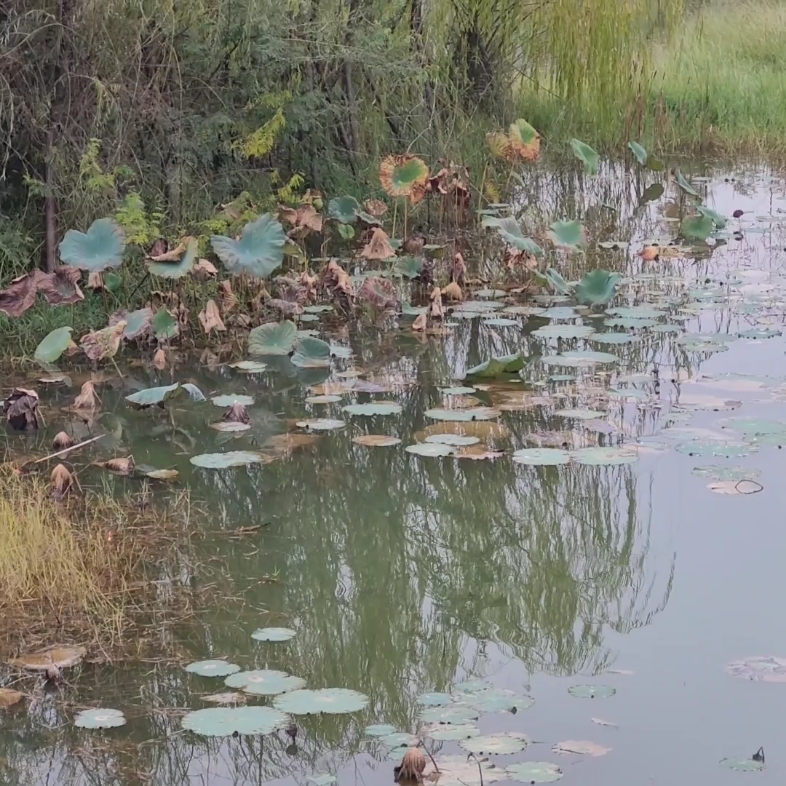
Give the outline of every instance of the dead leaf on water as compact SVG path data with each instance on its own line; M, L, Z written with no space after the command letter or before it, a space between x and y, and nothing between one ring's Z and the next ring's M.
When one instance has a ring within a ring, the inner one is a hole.
M396 445L401 443L401 439L387 435L373 435L361 435L353 438L353 442L357 444L372 447L384 447Z
M80 393L74 401L73 408L79 410L93 410L99 407L101 403L100 399L95 391L95 386L93 382L89 380L82 385Z
M93 462L94 466L100 467L120 476L127 476L131 475L134 469L134 465L133 456L127 457L118 457L104 461L99 461Z
M156 350L153 356L153 365L156 370L161 371L165 369L167 365L167 359L165 351L161 348Z
M50 476L50 480L52 489L52 495L58 500L64 498L71 488L73 481L70 471L62 464L57 464L53 469Z
M64 450L76 444L73 438L65 431L61 431L53 438L53 448L57 451Z
M478 460L494 460L503 456L505 452L490 450L482 444L477 444L463 447L455 451L452 455L452 458Z

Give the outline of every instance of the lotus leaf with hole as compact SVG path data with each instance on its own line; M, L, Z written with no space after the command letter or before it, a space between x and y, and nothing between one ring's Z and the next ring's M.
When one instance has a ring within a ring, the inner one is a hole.
M330 360L331 354L330 345L326 342L314 337L304 337L298 339L291 360L292 364L301 368L325 368L330 366Z
M476 755L487 754L512 754L521 752L530 744L531 740L526 734L515 732L503 732L499 733L477 736L461 741L460 746L469 752Z
M287 725L288 719L286 714L269 707L251 706L249 707L223 707L202 709L188 713L183 717L182 724L183 728L201 736L230 736L236 733L246 735L259 735L270 734Z
M597 175L599 170L599 155L595 150L585 143L575 138L570 140L570 145L574 154L584 166L585 173L591 175Z
M197 467L208 469L223 469L242 466L246 466L257 463L263 463L266 457L257 452L245 451L230 451L225 453L217 453L197 455L190 458L190 463Z
M563 775L562 770L555 764L547 762L530 761L526 761L510 765L505 770L507 777L511 780L532 784L538 783L553 782L559 780Z
M551 224L549 229L548 236L554 246L572 252L583 250L587 245L587 241L583 225L577 220L569 221L558 221Z
M281 224L272 214L267 213L262 215L244 227L239 240L217 235L211 236L211 244L215 253L230 272L237 275L247 274L257 278L266 278L282 264L286 237Z
M280 627L269 627L255 630L250 636L257 641L276 642L285 642L295 637L296 631L288 628Z
M122 711L115 709L98 708L94 709L80 711L75 717L74 723L77 727L91 729L96 729L115 728L125 725L127 721Z
M280 323L266 323L250 330L248 337L249 353L253 355L288 355L292 350L297 339L297 328L293 321L285 321Z
M365 695L354 690L339 688L328 688L313 690L299 690L279 696L274 701L275 707L285 712L297 715L322 713L331 714L344 714L362 710L369 704L369 698Z
M59 246L60 257L64 264L91 272L98 272L122 265L125 242L125 236L122 228L112 217L95 220L86 233L75 230L68 230Z
M34 357L37 362L46 364L56 362L61 356L72 344L72 327L68 326L64 326L53 330L40 342L35 351Z
M575 293L579 303L595 306L608 304L614 298L617 284L621 277L619 273L613 273L599 268L589 272L576 284Z
M187 672L196 674L200 676L217 677L225 677L240 671L240 667L223 660L206 660L189 664L184 668Z

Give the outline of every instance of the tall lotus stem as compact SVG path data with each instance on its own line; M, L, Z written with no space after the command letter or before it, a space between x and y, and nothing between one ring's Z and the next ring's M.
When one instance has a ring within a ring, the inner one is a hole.
M396 230L398 202L397 199L394 203L394 209L392 227L391 233L391 237L395 237Z
M406 239L407 235L408 210L409 200L405 196L404 201L404 217L403 234L403 238Z

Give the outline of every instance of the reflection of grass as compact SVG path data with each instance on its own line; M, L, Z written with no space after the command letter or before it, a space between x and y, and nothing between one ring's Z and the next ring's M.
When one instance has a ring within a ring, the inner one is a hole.
M152 585L146 581L146 562L160 550L168 522L166 516L142 514L107 495L93 495L86 499L74 499L62 504L52 500L48 485L38 479L19 476L7 470L0 472L0 613L4 619L5 645L13 647L23 640L28 647L32 637L49 643L70 635L80 641L95 641L103 645L116 644L139 613L150 607Z

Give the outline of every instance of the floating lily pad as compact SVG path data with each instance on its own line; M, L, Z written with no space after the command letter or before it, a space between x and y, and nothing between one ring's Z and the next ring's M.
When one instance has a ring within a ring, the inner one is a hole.
M664 311L647 306L630 306L626 307L617 307L606 310L606 313L618 317L632 319L656 319L665 315Z
M237 394L226 394L213 397L210 401L215 405L221 407L230 407L236 404L246 406L250 406L254 404L254 400L252 396Z
M599 757L604 755L611 751L611 749L590 741L578 740L567 740L557 743L552 747L552 751L559 754L572 754L587 755L595 757Z
M391 748L416 746L418 742L418 738L407 732L395 732L380 738L380 742L384 745Z
M316 786L331 786L331 784L335 784L337 780L336 776L328 773L324 773L322 774L315 774L311 775L306 778L307 782L313 783Z
M642 340L640 336L619 332L607 332L593 335L590 340L597 343L612 345L620 345L638 342Z
M503 327L516 326L520 324L518 320L502 317L495 317L487 319L483 319L481 323L482 325L494 327Z
M366 735L373 737L383 737L396 732L396 727L389 724L373 724L368 726L364 730Z
M568 693L573 697L590 699L601 698L608 698L616 694L616 688L605 685L576 685L568 688Z
M501 733L477 736L461 741L460 746L469 752L477 755L486 754L512 754L522 752L531 741L526 734L515 732L503 732Z
M161 406L167 401L178 396L185 392L193 401L205 401L205 398L201 391L194 385L190 383L176 383L172 385L148 388L133 394L126 396L125 400L135 408L142 409L157 405Z
M473 678L456 684L453 686L455 690L464 693L475 693L491 689L493 686L488 681L481 679Z
M516 373L524 367L526 361L522 354L517 353L508 356L492 357L488 360L468 370L466 374L465 378L476 378L480 379L493 378L506 374L511 374Z
M402 409L401 405L394 403L371 402L366 404L356 404L348 405L343 408L344 412L350 415L365 416L381 416L392 415L401 413Z
M334 430L343 428L346 424L344 421L326 418L315 418L313 419L307 419L299 421L296 424L298 428L302 428L314 431L319 431Z
M425 727L421 732L426 736L432 739L440 741L458 741L478 736L481 733L478 727L472 724L443 724L437 723Z
M756 328L748 330L739 333L740 337L751 339L766 339L782 335L782 331L778 329Z
M207 469L224 469L233 467L246 466L257 463L264 463L265 457L260 453L248 451L230 451L223 453L201 454L190 458L190 463L195 466Z
M264 363L257 361L246 360L242 361L239 361L229 364L230 367L245 373L260 373L266 370L268 366Z
M451 697L448 693L433 692L420 694L416 698L416 703L422 706L428 707L447 706L451 701Z
M291 352L297 339L297 328L294 322L286 321L279 323L267 323L254 328L249 332L248 339L249 352L253 355L286 355Z
M492 420L497 418L502 414L499 410L489 407L476 407L464 409L449 409L437 408L426 410L425 415L435 420L461 422Z
M369 447L387 447L397 445L401 443L401 439L387 435L361 435L353 438L354 443Z
M566 450L547 448L528 448L517 450L512 457L514 462L522 464L533 465L561 465L568 464L570 460L570 453Z
M571 338L586 338L592 335L595 329L591 326L583 325L561 324L549 324L541 327L534 331L531 335L543 338L555 339L562 338L566 339Z
M425 723L460 724L465 724L478 718L479 714L478 710L468 706L455 704L452 704L445 707L432 707L421 710L418 718Z
M200 676L213 677L225 677L240 671L240 667L223 660L206 660L189 664L184 668L187 672L196 674Z
M764 769L764 762L750 758L723 758L719 763L722 767L738 771L751 772L760 771Z
M572 319L578 317L578 313L574 308L566 306L553 306L542 312L541 316L548 319Z
M475 387L461 386L440 389L440 391L443 395L454 396L467 395L475 393L476 391Z
M786 683L786 658L770 656L754 656L731 662L724 669L726 673L732 676L747 680L780 683Z
M305 399L306 403L314 405L336 403L340 401L342 397L339 395L319 395L317 396L310 396Z
M467 704L482 712L512 712L528 709L534 705L535 701L532 697L517 695L510 691L493 688L470 694L465 700Z
M94 709L80 711L75 717L74 723L77 727L91 729L115 728L125 725L127 721L122 711L116 709L98 708Z
M617 447L589 447L571 451L571 459L578 464L591 465L601 465L605 466L627 464L637 461L637 453L633 450Z
M505 771L509 779L516 781L533 784L536 783L553 782L562 778L563 774L562 770L555 764L547 762L527 761L509 765Z
M748 467L736 466L714 465L706 465L704 466L694 467L692 471L694 475L710 479L714 481L739 481L758 478L761 473L758 469Z
M295 631L291 629L282 627L270 627L255 630L250 636L257 641L274 642L283 642L288 641L296 635Z
M338 688L328 688L330 689L306 690L299 690L277 697L274 702L277 709L297 715L322 713L335 714L342 714L359 711L365 708L369 702L369 698L365 695L354 690Z
M202 700L209 703L227 706L236 705L242 705L246 703L246 697L244 694L237 692L222 692L214 694L200 696Z
M693 456L712 456L728 458L740 458L757 452L758 446L747 443L722 441L722 440L697 439L679 443L675 448L678 452Z
M422 443L417 443L405 447L405 451L412 454L424 457L443 457L452 455L455 451L454 447L445 444L437 443L424 442Z
M579 420L590 420L604 417L605 413L601 411L585 409L562 409L554 411L554 415Z
M240 671L227 677L224 683L229 687L241 689L246 693L257 695L270 696L284 693L288 691L297 691L304 687L306 683L302 678L291 675L286 672L275 670L252 670L248 671Z
M236 433L250 430L250 424L240 422L228 421L219 421L209 424L210 427L217 431L224 433Z
M435 443L455 447L464 447L477 444L481 441L478 437L456 434L434 434L426 437L426 443Z
M435 782L439 786L478 786L482 783L488 783L506 779L506 770L496 767L487 759L474 760L463 755L459 756L439 756L437 762L440 772ZM482 772L482 782L479 771L479 767Z
M571 351L556 355L545 356L541 358L541 363L547 366L554 365L558 365L574 367L589 366L597 364L615 363L619 360L617 356L609 353L588 351Z
M287 725L288 721L286 714L269 707L257 706L247 707L223 707L202 709L188 713L183 718L181 727L201 736L230 736L236 733L250 735L270 734Z

